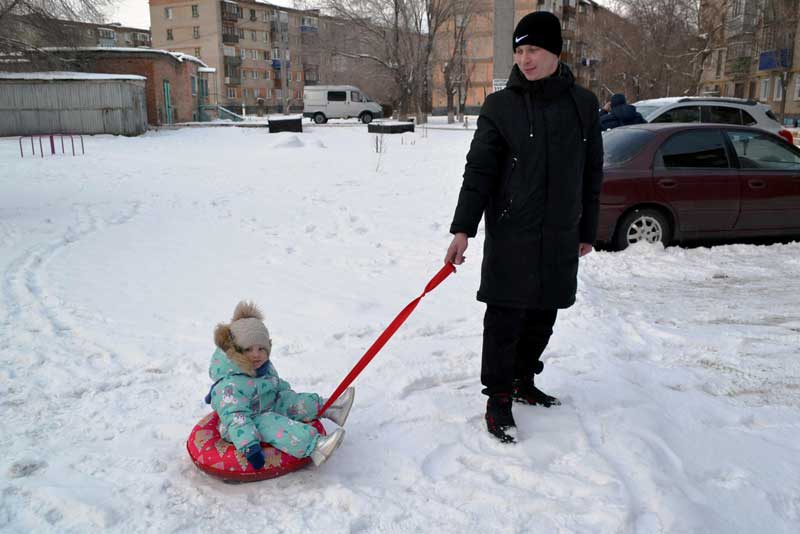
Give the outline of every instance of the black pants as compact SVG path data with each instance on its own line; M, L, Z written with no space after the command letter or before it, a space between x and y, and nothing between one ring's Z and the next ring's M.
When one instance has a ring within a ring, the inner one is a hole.
M487 305L484 322L481 381L485 387L483 393L487 395L500 394L511 394L512 380L520 379L529 381L542 370L543 366L540 360L543 352L549 341L557 314L557 309L519 309Z

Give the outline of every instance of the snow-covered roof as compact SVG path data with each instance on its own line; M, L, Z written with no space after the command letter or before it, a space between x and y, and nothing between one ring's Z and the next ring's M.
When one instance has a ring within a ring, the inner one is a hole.
M102 73L66 72L0 72L0 79L27 80L140 80L144 81L146 78L142 76L134 75L106 74Z
M148 54L161 54L171 56L179 62L188 61L192 61L204 67L209 67L203 61L196 57L188 54L159 49L155 49L143 47L78 47L74 48L70 47L43 47L41 50L53 52L82 51L90 51L131 54L135 53Z

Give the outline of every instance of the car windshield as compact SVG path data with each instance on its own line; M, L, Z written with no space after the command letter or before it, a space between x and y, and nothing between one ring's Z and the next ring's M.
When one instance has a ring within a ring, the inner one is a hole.
M615 167L620 166L634 158L656 135L651 132L636 128L617 128L603 132L604 163L604 167Z

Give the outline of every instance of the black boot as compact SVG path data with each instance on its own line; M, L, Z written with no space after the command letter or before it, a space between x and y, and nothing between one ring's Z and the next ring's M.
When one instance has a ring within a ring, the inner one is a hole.
M557 398L546 394L534 386L533 378L528 380L524 379L515 379L512 384L512 397L514 401L524 404L533 405L541 405L547 407L561 405L561 401Z
M488 431L503 443L516 443L514 435L516 430L516 425L512 413L512 401L510 396L506 394L496 394L488 397L485 417Z

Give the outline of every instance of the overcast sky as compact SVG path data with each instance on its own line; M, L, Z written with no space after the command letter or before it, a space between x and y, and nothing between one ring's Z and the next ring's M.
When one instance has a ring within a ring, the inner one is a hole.
M119 22L126 26L134 27L144 29L149 29L150 25L149 14L149 4L148 0L118 0L115 8L112 8L107 11L107 16L108 22ZM278 0L271 2L277 5L292 6L292 0ZM597 2L604 5L609 3L608 1L600 0Z

